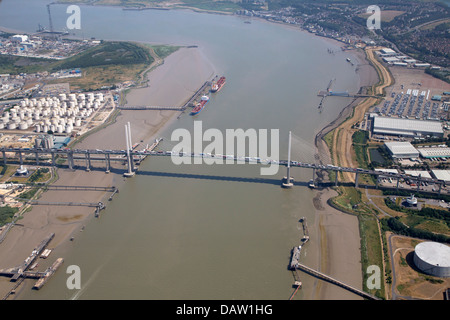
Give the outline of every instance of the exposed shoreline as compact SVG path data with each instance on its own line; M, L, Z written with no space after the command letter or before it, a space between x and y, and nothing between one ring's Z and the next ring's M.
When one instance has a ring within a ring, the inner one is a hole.
M0 248L0 255L7 258L0 260L0 268L10 267L19 264L48 233L55 228L59 231L50 246L56 250L53 259L70 249L69 237L78 236L80 228L91 220L94 212L91 208L45 208L36 206L20 221L27 227L21 228L15 227ZM359 256L355 259L355 252L359 252L359 229L354 217L350 216L328 206L326 200L333 195L334 190L322 190L315 197L317 224L314 226L320 240L320 270L357 287L361 287L361 269L351 261L360 261ZM129 121L131 124L133 140L147 142L159 136L157 135L175 121L178 111L128 111L121 113L113 123L80 142L81 148L123 148L122 138L124 125ZM139 104L139 98L147 101L150 96L158 103L158 92L165 100L162 104L174 103L179 105L189 97L189 91L175 97L173 102L168 102L165 92L152 86L152 81L158 82L157 79L163 79L176 69L176 63L182 61L182 55L189 50L197 52L197 50L182 48L165 59L165 63L149 73L150 88L134 89L127 96L128 104ZM75 172L64 169L58 170L60 178L55 184L66 185L94 185L122 187L126 180L121 176L126 167L117 165L108 176L101 170L89 173L79 170ZM343 299L348 297L339 290L335 291L333 285L318 282L314 299ZM40 199L50 201L56 198L60 201L65 198L73 200L73 193L58 191L47 191ZM105 193L95 194L81 191L76 198L89 203L105 199ZM323 128L321 132L339 125L346 118L353 107L353 103L344 108L337 119ZM324 150L323 140L317 138L320 134L316 138L316 147L320 150ZM343 275L350 274L349 267L353 270L359 269L357 274L352 274L348 282ZM206 63L201 59L201 55L192 58L191 63ZM372 77L365 72L361 70L359 75L368 80ZM0 295L4 296L2 283L5 279L0 278ZM347 251L351 265L343 260ZM325 37L324 41L332 41L342 45L339 41ZM206 74L204 79L196 79L200 83L208 79L210 74ZM206 64L205 69L214 73L212 66ZM349 229L344 238L342 234L342 228ZM178 90L171 88L171 96ZM195 83L190 76L189 83ZM166 83L166 89L172 85ZM356 298L350 294L349 299ZM61 223L65 218L67 223ZM355 246L357 251L352 251ZM18 293L16 298L21 298ZM61 209L65 212L60 214Z
M14 226L10 231L0 247L0 269L13 267L19 265L29 255L36 245L50 233L55 233L55 237L48 246L54 250L49 259L39 262L43 266L49 265L58 257L63 257L70 249L72 236L76 242L77 237L82 236L80 232L94 217L94 208L82 207L41 206L35 205L31 211L24 213L19 226ZM149 87L141 89L132 90L127 96L129 103L142 104L150 103L168 105L182 105L192 94L191 90L197 90L215 71L210 63L203 56L199 49L189 48L181 48L166 58L165 63L148 73ZM108 149L124 149L125 144L124 131L125 124L130 122L133 142L151 143L163 131L175 121L180 111L170 111L140 110L138 111L121 111L114 121L104 128L88 136L78 143L77 147L89 149L103 148ZM81 170L72 170L61 168L57 170L59 178L53 185L94 186L116 186L120 189L126 182L126 178L122 177L127 168L121 163L112 164L111 173L105 174L103 163L93 163L91 172L87 172L82 169L85 161L78 161ZM40 200L47 201L73 202L74 201L94 203L102 201L108 206L109 193L88 191L47 191L41 195ZM8 278L0 277L0 296L4 297L14 285ZM19 291L12 297L16 299L21 299L21 293L30 289L34 282L29 280L26 285L22 284ZM181 84L190 83L173 91L174 78ZM201 70L196 77L192 77L192 69Z

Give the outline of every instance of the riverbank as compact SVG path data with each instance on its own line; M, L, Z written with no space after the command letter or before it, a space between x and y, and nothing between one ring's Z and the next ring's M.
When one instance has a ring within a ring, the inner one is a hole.
M38 269L43 270L58 257L63 257L70 249L72 241L76 241L77 237L82 236L83 227L89 228L89 224L94 215L94 208L90 207L71 206L41 206L35 205L31 211L25 213L19 224L10 230L5 240L0 247L0 269L13 267L19 265L48 234L55 233L55 237L48 246L54 250L49 258L41 261ZM149 88L132 90L127 97L128 103L138 105L182 105L205 81L210 79L215 70L198 48L182 48L166 58L164 63L148 74ZM125 149L124 125L130 122L131 126L132 143L139 142L144 145L153 141L169 125L175 120L179 112L174 111L139 110L137 111L122 111L110 125L88 136L77 144L77 148L86 149ZM106 174L104 170L104 162L92 163L93 169L89 172L83 171L84 161L80 161L75 164L80 166L80 170L58 169L59 180L54 185L77 186L116 186L120 189L126 182L126 178L122 177L127 167L122 163L112 163L111 173ZM72 202L95 203L102 200L107 206L109 194L98 191L52 191L42 193L40 200L52 202ZM8 278L0 277L0 297L5 296L14 285ZM20 293L30 289L35 280L31 280L21 287L13 299L20 299Z
M337 196L337 192L332 189L328 188L317 192L313 202L315 207L317 220L316 231L319 235L320 243L320 271L356 288L362 288L363 283L361 259L359 225L358 218L340 211L331 207L327 202L330 198ZM331 153L329 147L323 139L327 133L339 130L344 123L355 123L352 117L354 109L358 108L359 115L361 106L366 101L360 98L354 100L343 109L335 120L320 130L315 138L316 154L316 160L323 164L331 164L337 157L336 148L332 148ZM351 52L356 56L361 89L376 84L379 80L377 72L371 65L367 64L366 55L363 50L358 49ZM359 299L356 296L331 284L319 281L313 298L322 300L333 299ZM319 179L327 182L328 176L319 175ZM349 152L346 148L339 148L340 152Z

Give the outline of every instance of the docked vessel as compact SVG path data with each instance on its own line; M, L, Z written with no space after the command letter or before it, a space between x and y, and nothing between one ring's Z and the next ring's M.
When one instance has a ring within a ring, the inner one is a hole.
M201 101L195 106L191 112L191 115L195 115L201 112L205 106L208 102L209 101L209 97L205 95L203 97L202 95Z
M219 92L223 86L224 86L226 82L226 78L223 76L221 77L220 77L218 81L213 83L211 87L211 92Z

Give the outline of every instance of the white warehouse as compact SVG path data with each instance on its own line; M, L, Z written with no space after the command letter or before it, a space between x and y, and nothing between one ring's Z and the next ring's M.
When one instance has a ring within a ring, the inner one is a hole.
M430 136L443 137L444 132L443 131L442 124L438 121L434 121L418 120L397 118L374 116L373 119L373 134L392 135L410 137L418 137L430 135Z
M430 275L438 277L450 277L450 247L444 244L436 242L431 242L427 241L419 244L415 247L413 260L415 265L423 272Z
M419 151L409 142L386 142L385 145L389 153L392 157L393 158L397 159L418 158L419 156Z

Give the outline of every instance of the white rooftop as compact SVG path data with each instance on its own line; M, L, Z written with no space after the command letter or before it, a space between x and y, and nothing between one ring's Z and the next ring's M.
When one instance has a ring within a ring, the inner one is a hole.
M423 242L418 244L415 248L415 254L421 259L435 266L444 267L450 267L450 247L442 243L434 242L426 241L428 242Z
M417 177L432 178L429 172L428 171L418 170L405 170L405 174L410 175L416 177Z
M376 116L378 117L374 117L374 130L384 130L393 132L397 131L408 132L421 132L432 133L443 134L442 124L438 121L432 121L422 120L408 119L385 117L380 117Z
M431 170L433 175L434 175L436 179L446 181L450 181L450 170L440 170L434 169L436 170Z
M418 152L410 142L386 142L385 144L386 146L390 151L393 155L407 155L405 156L411 155L412 157L417 156L418 156Z
M428 148L419 148L417 149L422 157L426 158L431 157L450 157L450 148L448 147L430 147Z

